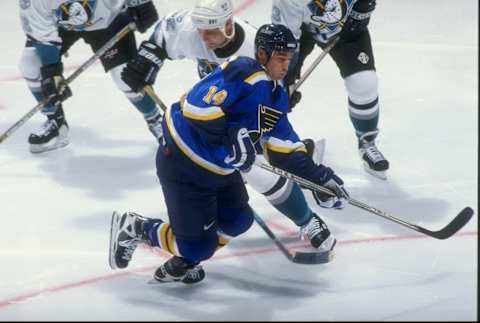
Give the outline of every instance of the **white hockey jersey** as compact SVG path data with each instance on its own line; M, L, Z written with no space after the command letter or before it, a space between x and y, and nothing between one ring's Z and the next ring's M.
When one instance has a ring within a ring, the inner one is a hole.
M243 29L244 35L243 41L235 52L226 57L220 57L215 50L210 49L204 44L192 22L189 10L182 10L168 15L161 20L157 25L151 40L164 49L171 60L189 59L200 62L216 65L223 63L229 57L234 55L243 56L254 58L254 42L256 31L255 27L244 21L234 17L234 23L238 25ZM237 29L236 33L242 32Z
M322 43L327 43L332 37L340 32L351 11L353 6L357 0L327 0L325 4L325 10L321 13L318 12L318 6L314 0L273 0L272 7L272 22L276 24L282 24L288 27L293 33L296 38L300 40L302 23L308 31L313 34L315 40Z
M118 14L124 10L125 6L125 0L19 0L20 12L20 17L24 32L30 37L39 42L50 44L56 44L61 42L58 33L59 26L68 30L83 31L89 31L107 28Z

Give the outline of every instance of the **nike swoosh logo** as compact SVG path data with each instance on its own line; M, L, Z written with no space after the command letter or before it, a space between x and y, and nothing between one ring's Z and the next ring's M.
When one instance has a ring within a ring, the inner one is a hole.
M203 226L203 230L206 231L214 225L215 221L212 221L210 224L206 225Z

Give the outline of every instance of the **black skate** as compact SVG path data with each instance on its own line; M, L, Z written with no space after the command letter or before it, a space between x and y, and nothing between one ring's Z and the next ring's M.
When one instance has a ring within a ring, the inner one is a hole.
M383 155L376 146L373 138L377 135L378 131L373 131L363 134L359 139L359 154L363 162L364 169L369 173L376 177L381 179L386 180L386 172L389 167L389 163Z
M180 282L187 284L192 284L197 283L201 281L205 278L205 272L201 265L191 265L187 264L183 258L174 256L166 262L155 271L153 283Z
M127 267L138 244L142 243L148 243L148 238L143 233L143 223L150 220L142 216L132 212L127 212L120 215L115 210L112 215L111 222L109 258L109 264L112 269L126 268Z
M35 153L40 153L60 148L65 146L69 144L68 136L69 128L67 123L64 118L59 119L49 118L42 126L42 128L37 133L33 133L29 135L28 141L30 145L30 152Z
M163 132L162 123L163 115L159 112L152 117L148 119L146 119L150 132L151 132L160 144L161 141L162 136L163 138Z
M320 251L332 251L336 243L336 239L332 235L327 226L315 213L313 216L308 223L301 227L300 235L303 240L309 240L312 246Z

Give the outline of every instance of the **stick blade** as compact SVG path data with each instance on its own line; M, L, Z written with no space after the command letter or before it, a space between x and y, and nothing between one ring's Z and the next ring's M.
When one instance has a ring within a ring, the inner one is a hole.
M307 264L311 265L318 264L324 264L329 262L333 260L335 254L333 250L329 250L331 251L317 252L293 252L293 254L292 261L298 264Z
M447 226L442 229L438 231L431 232L424 232L427 234L435 238L440 239L446 239L452 236L460 230L472 217L474 213L473 209L469 207L465 207Z

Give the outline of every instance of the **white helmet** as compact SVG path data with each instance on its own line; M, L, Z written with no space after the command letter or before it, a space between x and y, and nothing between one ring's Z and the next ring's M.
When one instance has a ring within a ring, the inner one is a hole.
M195 5L191 13L191 18L193 23L196 28L201 29L215 29L217 28L222 29L226 26L227 21L233 17L233 6L231 0L197 0Z

